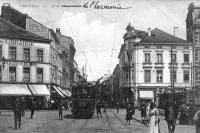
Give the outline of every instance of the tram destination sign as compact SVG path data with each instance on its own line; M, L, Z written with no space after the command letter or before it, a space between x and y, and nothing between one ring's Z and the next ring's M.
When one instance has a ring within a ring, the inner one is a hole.
M6 39L6 43L8 44L15 45L30 46L33 46L33 42L23 40L15 39Z

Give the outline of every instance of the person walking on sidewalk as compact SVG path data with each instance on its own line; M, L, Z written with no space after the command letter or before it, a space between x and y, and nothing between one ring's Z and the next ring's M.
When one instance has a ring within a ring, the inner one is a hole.
M200 104L198 107L198 111L195 113L194 118L193 120L196 126L196 133L200 133Z
M59 115L59 119L61 119L62 121L63 117L63 108L64 110L63 102L61 100L58 106Z
M165 119L167 123L168 127L168 132L170 133L174 133L176 124L177 112L177 108L176 107L175 100L173 104L170 102L167 103L165 107Z
M31 112L31 119L33 119L33 117L35 109L35 102L33 98L31 98L30 108Z
M131 104L128 104L127 108L126 109L126 124L125 125L129 124L130 126L130 120L132 119L132 115Z
M101 105L100 101L97 101L96 108L97 112L97 116L99 119L99 115L100 115L102 119L101 110Z
M159 113L155 105L155 103L151 103L150 108L150 114L149 112L150 117L149 130L149 132L147 133L159 133L160 132L159 127Z
M16 98L14 102L13 110L14 114L14 121L15 125L14 123L15 129L22 127L21 126L21 105L20 107L21 104L19 100L19 98Z

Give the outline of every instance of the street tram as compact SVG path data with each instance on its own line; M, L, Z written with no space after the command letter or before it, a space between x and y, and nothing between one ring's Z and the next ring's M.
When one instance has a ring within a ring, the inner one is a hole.
M92 118L93 114L94 114L95 104L95 89L94 85L90 85L87 83L82 83L75 86L73 86L72 89L72 113L75 119L76 118L85 118L87 119Z

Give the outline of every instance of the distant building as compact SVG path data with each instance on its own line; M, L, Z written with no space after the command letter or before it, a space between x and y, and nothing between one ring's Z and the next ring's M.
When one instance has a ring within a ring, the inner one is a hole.
M195 43L194 52L194 86L193 90L195 99L194 103L195 102L196 104L200 104L200 6L196 5L195 7L194 3L190 3L188 7L188 12L186 20L186 27L187 41L190 41Z
M176 100L180 102L185 99L188 101L191 99L190 91L192 90L192 74L193 52L193 43L190 43L184 40L171 35L157 28L152 30L148 28L148 32L139 31L134 29L130 24L126 28L127 31L123 37L124 39L124 44L122 44L119 55L120 80L119 85L123 92L123 95L125 99L125 102L131 102L135 101L135 105L142 100L149 101L157 102L159 105L160 99L163 103L169 95L174 91Z
M117 64L114 70L112 75L113 79L113 99L115 102L119 102L123 100L123 94L122 96L123 93L121 88L120 90L119 83L120 75L120 71L119 64Z

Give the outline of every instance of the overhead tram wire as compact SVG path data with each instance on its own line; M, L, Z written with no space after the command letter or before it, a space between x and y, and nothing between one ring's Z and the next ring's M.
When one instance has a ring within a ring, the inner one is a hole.
M110 69L112 61L113 53L115 44L116 34L117 25L118 19L118 9L116 12L115 25L114 33L113 38L113 44L111 52L110 60L108 68L108 74L110 74ZM119 2L119 1L118 0L118 2Z
M160 9L151 2L148 0L146 0L149 4L157 10L167 18L172 21L177 25L181 28L180 29L184 31L185 27L184 27L176 22L175 20L170 17Z
M75 35L70 25L67 17L63 9L61 10L63 11L65 18L66 16L66 21L69 28L72 34L75 39L75 41L76 39L78 43L76 44L80 47L82 54L83 52L83 55L86 59L87 61L87 57L85 53L79 44L80 42L80 41ZM58 4L61 5L60 0L58 0Z

